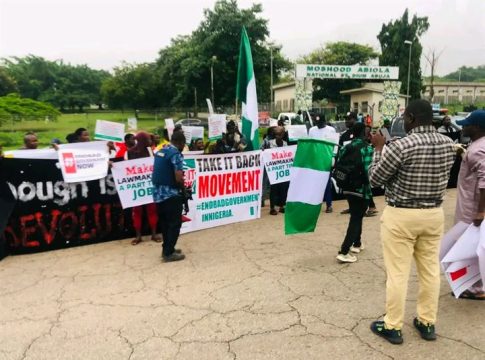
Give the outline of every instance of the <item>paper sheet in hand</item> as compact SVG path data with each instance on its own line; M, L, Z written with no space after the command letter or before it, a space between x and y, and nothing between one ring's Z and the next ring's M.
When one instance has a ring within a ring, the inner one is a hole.
M194 139L204 139L204 127L200 126L182 126L183 131L186 139L186 144L190 144L193 138Z
M168 133L169 139L171 139L175 125L174 124L174 120L172 118L168 118L166 119L165 120L165 128L166 128Z
M441 261L446 277L455 296L458 298L462 292L469 288L481 279L480 270L478 262L477 249L479 241L480 229L470 224L465 231L458 239L446 254ZM444 246L448 246L453 236L449 235L451 230L445 236L447 244ZM453 232L458 233L459 229L462 225L452 228Z
M287 127L288 135L290 141L295 141L299 139L303 139L308 138L308 133L307 129L305 125L291 125Z
M478 254L480 272L483 285L485 286L485 221L482 221L482 223L480 227L480 235L479 244L477 250L477 256Z
M224 114L211 114L208 119L208 133L209 141L220 139L222 138L222 134L227 131L226 130L226 115Z
M95 139L122 142L124 141L125 129L125 124L114 122L102 120L97 120L95 130Z

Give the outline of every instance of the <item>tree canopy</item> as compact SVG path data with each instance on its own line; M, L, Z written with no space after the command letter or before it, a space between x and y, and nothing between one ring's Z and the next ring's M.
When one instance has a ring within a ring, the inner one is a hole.
M416 99L420 98L422 86L421 67L420 62L422 51L422 46L419 39L429 28L428 17L418 17L416 14L409 20L409 12L407 8L401 18L382 25L382 28L377 37L380 43L382 52L379 58L379 62L381 66L399 66L399 79L402 83L401 88L401 93L406 93L407 89L408 66L409 56L409 45L411 48L410 95L412 99ZM404 44L405 39L411 41L411 45Z
M379 55L371 46L365 45L340 41L340 42L327 43L325 46L315 50L298 60L301 62L311 64L351 65L363 65L368 64L371 59L376 59ZM346 97L340 94L340 91L353 88L358 87L362 80L344 79L314 79L313 83L314 89L313 99L316 101L323 99L339 103L345 101Z
M485 82L485 65L481 65L476 67L472 67L462 66L457 70L444 76L443 79L448 80L457 81L459 80L465 82L479 82L477 81Z
M262 6L256 3L247 9L240 9L236 0L218 0L213 9L205 9L203 21L191 35L178 37L172 40L170 46L160 50L157 65L160 73L162 101L163 105L178 105L189 106L194 104L194 92L196 88L199 103L205 102L205 98L211 98L211 84L210 73L212 65L214 74L214 98L217 105L234 105L240 40L242 27L246 27L251 44L258 96L259 102L267 102L270 97L270 76L271 46L268 42L268 21L260 17ZM291 68L291 63L281 55L279 46L273 46L273 66L275 78L283 71Z
M16 89L22 97L30 98L36 100L48 102L61 109L60 110L77 108L81 110L86 106L101 103L100 88L103 81L110 76L108 72L100 70L95 70L90 68L86 65L80 65L76 66L64 63L61 61L49 61L41 57L31 55L24 57L15 57L3 60L6 73L16 82Z

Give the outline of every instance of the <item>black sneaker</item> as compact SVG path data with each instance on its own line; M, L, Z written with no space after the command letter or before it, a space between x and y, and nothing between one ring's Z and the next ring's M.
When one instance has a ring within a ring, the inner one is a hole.
M175 252L168 256L163 255L162 257L162 261L165 262L170 262L179 261L185 259L185 255L183 254L177 254Z
M375 334L382 337L388 341L393 344L401 344L403 343L403 339L400 330L390 329L386 329L385 326L385 322L383 321L375 321L371 324L370 328L374 334Z
M415 327L418 331L423 339L428 341L432 341L436 340L436 336L435 329L434 325L429 324L427 325L418 320L418 318L414 318L413 322Z

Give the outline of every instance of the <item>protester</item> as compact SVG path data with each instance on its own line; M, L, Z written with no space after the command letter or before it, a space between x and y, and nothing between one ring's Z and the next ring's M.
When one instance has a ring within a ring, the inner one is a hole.
M289 186L289 182L281 182L283 183L274 184L270 185L270 215L277 215L279 210L280 213L284 213L285 211L286 200ZM287 146L287 143L283 139L285 131L283 127L277 127L273 130L274 138L265 143L265 147L262 150L275 148ZM274 208L277 206L280 207L278 211Z
M130 133L126 133L124 137L124 143L117 143L117 151L115 157L118 158L124 158L127 153L128 150L132 148L136 145L136 142L135 135Z
M265 208L265 200L268 196L270 189L270 185L266 170L267 169L264 169L263 176L262 189L263 187L261 202L261 206ZM277 127L278 126L271 126L267 129L267 133L264 135L263 140L261 147L262 150L270 148L270 140L271 140L275 139L274 132Z
M310 128L309 133L309 137L315 139L331 141L335 141L336 135L335 128L326 124L326 120L324 115L320 114L315 117L316 122L316 126ZM326 204L326 213L333 213L332 200L332 181L328 181L327 184L324 195L324 200Z
M485 214L485 110L476 110L465 119L457 122L457 124L463 126L462 130L464 135L469 137L472 141L462 159L458 180L457 189L458 191L455 218L455 222L462 221L469 224L473 223L476 227L482 224ZM481 281L479 281L460 295L460 298L479 300L485 300L485 290Z
M133 224L136 234L136 238L130 243L133 245L139 244L142 240L143 214L145 210L147 217L151 232L151 239L156 242L161 242L161 238L157 233L158 218L157 213L157 208L155 203L152 203L144 205L138 206L132 208L132 218ZM151 135L145 132L139 132L135 137L136 145L127 150L126 156L128 160L143 158L154 156L151 147Z
M361 239L362 226L363 218L367 209L371 195L371 190L368 179L368 169L371 162L373 149L367 143L364 138L365 132L365 126L361 123L356 123L351 127L352 137L352 141L341 149L336 165L336 172L340 168L347 168L349 180L347 185L343 190L349 205L350 218L346 234L340 250L337 256L337 260L344 263L352 263L357 261L357 257L350 253L360 253L364 248Z
M406 137L392 141L386 145L386 138L380 133L373 134L372 141L375 148L373 160L369 172L371 185L376 187L385 185L386 206L381 217L381 234L387 278L386 289L386 314L383 321L376 321L371 324L371 331L394 344L401 344L403 340L401 332L406 301L407 286L412 259L415 258L419 284L419 291L417 301L417 316L414 320L414 325L424 340L436 340L435 327L438 305L440 283L439 248L440 240L443 234L444 216L441 206L454 157L453 142L448 138L438 133L432 124L433 114L431 104L423 99L410 102L403 115Z
M34 150L38 148L38 139L36 134L32 132L29 132L24 135L24 140L23 138L24 146L19 150Z
M76 140L75 142L89 142L90 140L89 132L84 128L78 128L74 133Z
M323 140L334 140L335 138L336 130L332 126L328 126L326 122L325 116L322 114L315 116L316 124L316 126L313 126L309 131L309 137L311 138Z
M8 220L12 212L15 205L16 201L15 197L14 197L5 177L5 171L3 168L3 155L2 148L0 145L0 260L7 255L4 234L5 227L7 226Z
M457 140L458 136L459 128L455 127L456 126L452 124L450 116L446 115L442 120L442 124L437 130L439 133L449 137L453 140Z
M151 147L153 151L156 151L160 143L161 137L159 134L155 133L154 134L150 134L151 138Z
M353 135L351 130L354 125L357 121L357 114L354 112L347 112L347 113L345 117L345 124L347 128L345 132L340 135L339 141L339 145L341 148L352 140ZM348 208L342 211L341 210L341 214L349 214L350 210Z
M167 129L163 129L163 137L162 137L160 142L158 146L156 147L154 151L158 151L164 147L170 144L168 131Z
M365 214L366 217L372 217L376 215L377 215L378 211L375 204L373 197L373 195L371 192L371 196L369 200L369 205L368 209ZM366 125L365 132L365 137L366 141L370 144L371 142L372 132L372 128L370 125Z
M246 140L243 134L241 134L236 123L231 119L226 126L226 131L228 131L224 134L226 145L232 150L228 152L239 152L244 151L247 145Z
M66 136L66 141L71 144L72 143L77 143L78 141L78 137L75 133L71 133Z
M179 235L182 222L181 219L185 194L183 166L183 156L181 152L184 148L185 144L185 137L182 131L177 131L172 134L171 144L158 151L155 156L154 167L152 178L154 189L153 194L154 200L157 205L158 214L163 238L163 242L162 261L167 262L183 260L186 256L181 251L175 248Z
M203 139L197 138L199 139L192 139L189 147L190 151L204 151L205 149L205 145Z

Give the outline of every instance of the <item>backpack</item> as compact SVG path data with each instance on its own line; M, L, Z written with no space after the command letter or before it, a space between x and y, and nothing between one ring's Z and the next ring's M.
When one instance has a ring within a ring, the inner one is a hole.
M343 190L352 191L359 189L368 182L367 176L362 159L361 149L367 146L365 143L361 145L356 145L352 144L347 145L343 156L338 159L332 172L332 177L336 180L337 186Z

